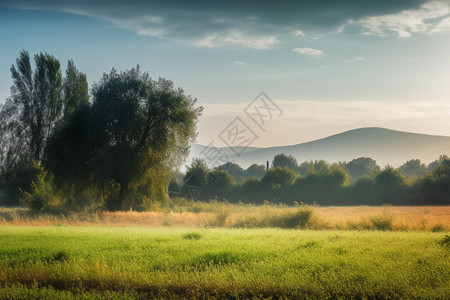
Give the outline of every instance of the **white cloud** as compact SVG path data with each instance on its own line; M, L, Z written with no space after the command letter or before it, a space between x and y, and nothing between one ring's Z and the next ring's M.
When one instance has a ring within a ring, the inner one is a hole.
M362 57L358 57L360 56L356 57L355 58L346 60L347 63L360 62L366 61L366 58Z
M294 48L293 51L300 54L311 56L317 56L322 54L324 52L322 51L317 49L309 48Z
M306 35L302 32L304 31L299 30L295 30L297 31L294 31L294 35L298 37L302 37Z
M264 36L252 35L244 33L238 30L234 30L222 35L214 34L194 42L195 45L203 47L216 47L230 45L245 47L256 49L268 49L272 48L278 44L279 42L275 36Z
M424 3L419 9L411 10L405 10L397 14L368 17L353 23L355 23L363 28L362 33L366 35L388 36L390 34L394 33L403 38L409 37L414 33L433 33L446 31L450 29L450 2L437 0Z
M235 60L234 62L233 60L233 64L242 65L246 64L244 62Z

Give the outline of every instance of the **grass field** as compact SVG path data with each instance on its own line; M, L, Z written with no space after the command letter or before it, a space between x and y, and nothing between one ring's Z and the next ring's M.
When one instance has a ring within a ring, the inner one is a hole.
M0 208L0 224L41 226L46 225L105 226L146 226L159 227L166 226L189 227L259 228L276 227L296 227L295 221L291 226L280 224L285 219L293 218L296 213L303 211L311 211L307 221L302 227L317 230L365 230L376 229L400 231L450 231L450 206L415 206L405 207L383 206L374 207L364 206L342 207L314 207L310 206L292 207L273 205L256 206L252 205L236 205L217 202L209 203L188 203L180 205L173 205L168 208L158 208L154 211L146 212L112 212L82 213L61 215L31 214L24 210Z
M148 227L17 226L3 225L0 229L0 299L56 299L177 298L249 298L378 299L408 298L421 299L446 299L450 294L450 239L447 232L344 231L324 230L255 229Z

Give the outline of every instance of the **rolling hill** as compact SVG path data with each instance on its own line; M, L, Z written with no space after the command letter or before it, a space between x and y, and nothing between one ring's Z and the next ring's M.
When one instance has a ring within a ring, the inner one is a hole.
M450 155L450 137L421 134L397 131L383 128L371 127L351 130L321 139L295 145L260 148L249 147L238 156L229 148L221 148L228 156L230 161L237 163L243 167L247 167L254 163L265 165L266 161L272 161L274 156L281 153L294 156L299 163L305 161L323 159L329 162L348 161L360 157L370 157L376 160L380 166L384 166L388 164L396 167L402 164L407 160L419 158L423 163L428 163L438 158L443 154ZM204 158L201 154L206 146L195 144L191 149L191 153L188 160L189 164L193 158Z

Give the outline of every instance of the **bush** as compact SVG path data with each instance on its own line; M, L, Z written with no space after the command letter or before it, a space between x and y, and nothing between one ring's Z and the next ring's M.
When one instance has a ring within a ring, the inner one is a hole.
M199 233L197 232L193 232L191 233L183 234L182 237L183 239L192 240L198 240L203 236Z
M450 235L445 235L445 236L440 242L439 240L439 244L441 244L441 246L450 248Z
M282 216L280 224L282 228L302 228L302 229L306 228L313 215L313 211L310 207L304 206L294 212L288 213L286 215Z
M438 224L434 225L431 229L432 232L440 232L444 230L444 228L442 224Z
M391 213L390 212L385 210L381 213L370 217L370 222L373 228L377 230L384 230L382 231L388 230L392 230L393 217Z

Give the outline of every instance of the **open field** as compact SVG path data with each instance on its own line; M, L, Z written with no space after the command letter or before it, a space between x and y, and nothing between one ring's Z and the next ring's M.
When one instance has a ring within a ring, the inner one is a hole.
M450 231L450 206L422 206L400 207L389 206L375 207L364 206L342 207L313 207L309 206L293 207L274 205L255 206L251 205L238 205L215 202L211 203L198 203L184 203L180 205L173 205L166 209L158 208L151 212L110 212L66 214L62 215L29 214L26 210L0 208L0 224L17 225L45 225L106 226L148 226L207 227L252 228L283 227L296 228L295 222L291 226L280 224L283 219L287 219L304 210L311 211L306 223L299 227L318 230L327 230L331 229L344 230L366 230L375 229L405 231Z
M134 227L122 228L55 226L7 226L0 226L0 299L47 298L69 299L74 298L180 298L255 298L274 297L328 299L372 298L383 299L393 298L444 299L450 294L450 241L446 233L418 232L341 231L314 231L271 229L236 229L152 228Z

